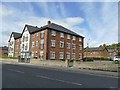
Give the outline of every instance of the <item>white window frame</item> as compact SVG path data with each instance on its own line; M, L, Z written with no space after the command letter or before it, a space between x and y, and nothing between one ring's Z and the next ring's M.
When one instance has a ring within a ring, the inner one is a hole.
M52 30L51 29L51 34L52 36L56 36L56 31Z
M79 37L79 41L81 42L82 40L83 39Z
M54 47L55 47L55 40L51 40L51 46Z
M64 52L59 52L59 59L64 59Z
M50 51L50 59L55 59L55 52L54 51Z
M34 47L34 40L32 43L32 47Z
M67 43L67 49L70 49L70 43Z
M75 40L77 38L74 36L72 36L72 40Z
M41 33L40 37L43 38L44 38L44 33L45 35L44 31L41 31L40 35Z
M68 51L66 54L66 59L70 59L70 54ZM68 54L69 56L69 57L67 56Z
M36 46L38 46L38 41L36 41Z
M64 38L64 33L60 33L60 38Z
M76 48L76 44L72 43L72 49L75 49Z
M75 53L72 53L72 59L75 59ZM73 56L74 54L74 58Z
M68 39L70 39L70 35L68 33L67 38Z
M60 41L60 48L62 48L64 48L64 42ZM62 47L61 46L61 42L63 45Z

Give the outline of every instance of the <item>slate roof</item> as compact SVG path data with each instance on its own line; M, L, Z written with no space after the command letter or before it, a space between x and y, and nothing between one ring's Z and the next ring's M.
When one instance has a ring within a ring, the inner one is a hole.
M88 47L83 50L88 51L104 51L105 49L106 48L98 47L89 47L91 48Z
M57 31L63 32L69 34L77 36L84 38L84 37L66 28L60 25L54 24L56 23L52 23L48 25L46 25L44 26L39 28L36 26L26 25L24 26L27 26L28 30L29 30L30 34L33 33L40 31L44 29L48 29L46 28L51 29Z
M8 50L8 47L6 46L2 47L0 47L0 50Z
M14 39L22 38L21 37L21 33L13 32L12 32L10 37L11 39L12 33L14 37ZM10 41L10 39L8 40Z

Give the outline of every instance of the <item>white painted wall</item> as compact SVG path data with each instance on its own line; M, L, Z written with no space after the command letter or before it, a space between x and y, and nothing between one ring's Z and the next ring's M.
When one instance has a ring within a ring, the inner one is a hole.
M14 54L15 41L13 34L12 35L11 39L10 37L10 42L8 44L8 56L12 56L13 58ZM13 42L13 44L11 46L10 43L11 43ZM12 48L13 48L13 50L9 49Z
M28 51L29 51L30 45L30 34L27 28L28 27L26 27L22 35L21 42L21 52L24 51ZM28 34L28 41L25 40L23 43L22 39L23 41L23 36L25 36L25 38ZM22 45L24 44L24 50L22 49ZM27 43L27 49L25 50L25 47Z

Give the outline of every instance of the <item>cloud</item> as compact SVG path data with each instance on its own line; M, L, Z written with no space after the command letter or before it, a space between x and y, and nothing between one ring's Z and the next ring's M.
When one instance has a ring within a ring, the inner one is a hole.
M117 3L96 3L92 2L94 3L88 3L85 5L81 7L80 6L80 10L81 8L83 9L86 16L85 19L88 24L88 27L90 28L87 28L89 32L92 35L89 37L87 37L88 34L85 35L86 43L85 41L86 45L89 41L89 45L92 46L99 46L100 44L107 43L107 44L110 43L108 44L116 43L118 40L118 20L117 22L118 18ZM90 38L90 42L89 40Z

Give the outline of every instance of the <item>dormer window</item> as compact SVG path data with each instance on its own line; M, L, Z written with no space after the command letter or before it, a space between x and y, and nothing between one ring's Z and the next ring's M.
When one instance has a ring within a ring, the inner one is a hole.
M56 32L52 30L51 33L52 36L56 36Z

